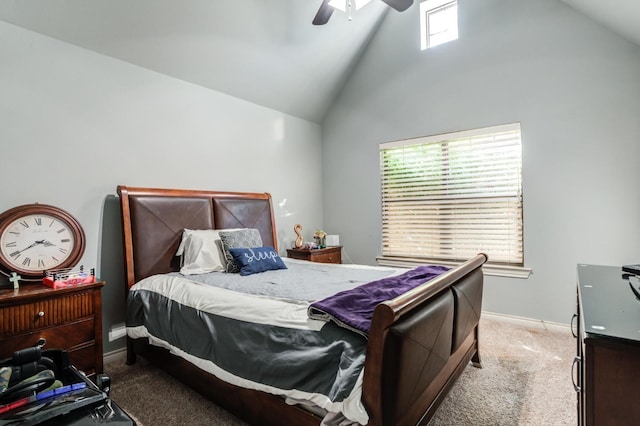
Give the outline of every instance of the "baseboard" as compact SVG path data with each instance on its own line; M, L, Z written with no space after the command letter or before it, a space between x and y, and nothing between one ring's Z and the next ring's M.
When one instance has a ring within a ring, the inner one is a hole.
M103 357L103 361L106 365L106 363L115 362L124 362L126 358L126 348L121 348L104 354Z
M528 318L482 311L482 317L493 320L507 322L533 328L570 333L572 327L568 324L563 324Z

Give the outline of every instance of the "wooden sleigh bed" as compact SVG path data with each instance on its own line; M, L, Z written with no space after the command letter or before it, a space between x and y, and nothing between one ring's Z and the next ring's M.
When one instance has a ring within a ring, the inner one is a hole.
M470 362L479 367L478 330L482 300L483 276L481 268L488 258L480 254L461 265L394 299L383 302L375 308L366 348L362 386L362 401L369 417L369 425L423 425L427 424L455 381ZM265 246L277 247L277 236L271 197L266 193L252 193L146 188L118 186L121 205L127 290L144 278L179 270L178 260L175 255L184 229L208 229L253 228L258 230ZM149 344L147 340L127 338L127 364L135 363L138 354L153 362L178 379L237 416L253 425L319 425L323 418L300 406L287 404L282 397L230 384L162 348Z

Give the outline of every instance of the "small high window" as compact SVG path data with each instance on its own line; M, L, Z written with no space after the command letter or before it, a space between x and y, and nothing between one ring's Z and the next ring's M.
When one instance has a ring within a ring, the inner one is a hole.
M421 23L421 50L429 48L454 40L458 39L457 8L457 0L427 0L420 3Z

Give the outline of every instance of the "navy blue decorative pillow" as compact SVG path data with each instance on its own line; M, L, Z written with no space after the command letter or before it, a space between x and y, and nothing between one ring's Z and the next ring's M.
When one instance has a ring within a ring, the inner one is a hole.
M259 247L255 248L229 248L229 251L233 257L234 261L238 268L240 275L245 276L270 270L287 269L285 264L272 247Z

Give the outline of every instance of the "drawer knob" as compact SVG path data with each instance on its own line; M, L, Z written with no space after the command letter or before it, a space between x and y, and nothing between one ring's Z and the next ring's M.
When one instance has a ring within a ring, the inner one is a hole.
M45 313L44 311L39 311L36 316L39 318L44 317Z

